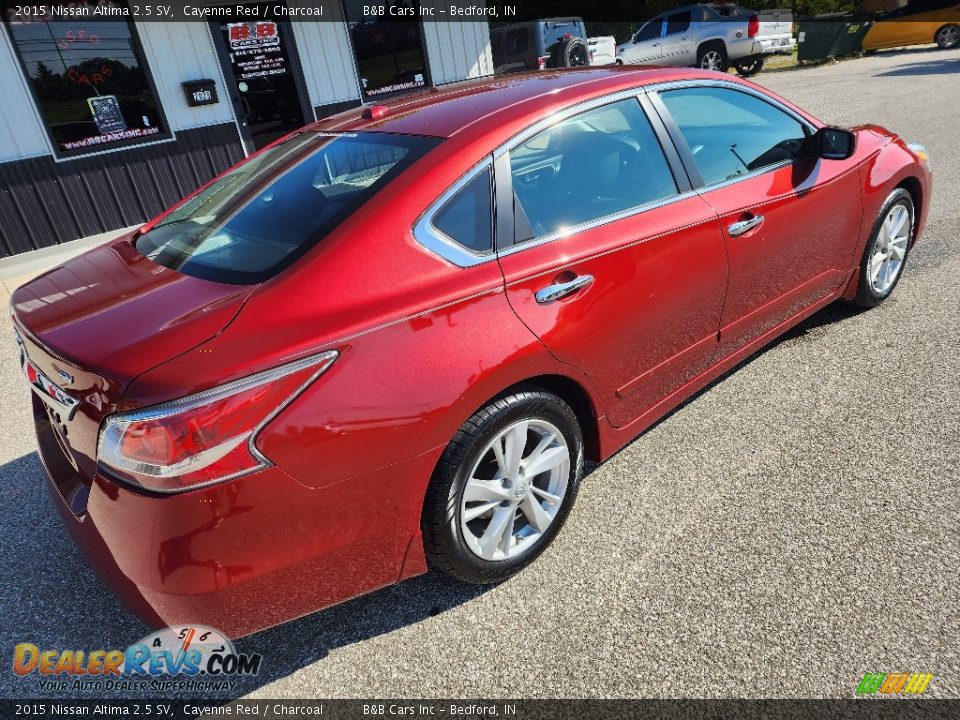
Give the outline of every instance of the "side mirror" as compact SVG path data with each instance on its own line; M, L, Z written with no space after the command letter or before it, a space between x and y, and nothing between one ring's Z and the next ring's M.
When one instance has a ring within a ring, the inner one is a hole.
M833 127L824 127L819 130L815 136L819 157L825 159L843 160L852 157L856 147L856 134L850 131Z

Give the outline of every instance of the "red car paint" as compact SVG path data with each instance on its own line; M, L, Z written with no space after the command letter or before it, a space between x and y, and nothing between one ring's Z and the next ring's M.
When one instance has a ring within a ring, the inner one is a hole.
M681 402L767 342L827 303L855 292L859 260L881 203L901 183L916 195L918 236L926 220L931 178L923 162L898 138L877 127L858 128L855 156L843 161L820 161L805 178L784 167L720 189L695 192L681 201L468 268L457 267L422 247L411 234L417 219L444 191L494 149L553 112L612 93L675 80L717 79L703 71L612 67L470 82L397 100L372 119L358 109L314 124L311 130L405 133L446 138L284 272L256 286L225 285L181 275L139 255L128 236L86 254L20 288L12 298L13 319L29 359L49 378L73 377L63 389L82 402L75 419L65 424L37 396L33 399L40 449L58 512L96 570L133 611L154 624L201 623L241 636L426 571L419 527L424 493L440 454L461 424L492 397L521 382L533 381L563 396L579 414L591 459L604 460ZM255 444L273 464L259 472L180 494L160 495L114 481L96 469L100 423L112 413L177 399L323 350L338 350L340 359L266 425ZM584 272L597 279L581 296L542 306L532 300L538 287ZM761 207L768 220L749 242L732 243L722 229ZM794 107L817 128L822 124Z

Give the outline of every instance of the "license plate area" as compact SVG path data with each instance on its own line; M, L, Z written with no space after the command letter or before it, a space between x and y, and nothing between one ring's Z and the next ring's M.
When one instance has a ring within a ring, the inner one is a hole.
M52 410L38 396L32 399L34 420L38 442L39 456L51 482L64 502L76 516L85 513L89 489L75 463L72 455L56 428Z

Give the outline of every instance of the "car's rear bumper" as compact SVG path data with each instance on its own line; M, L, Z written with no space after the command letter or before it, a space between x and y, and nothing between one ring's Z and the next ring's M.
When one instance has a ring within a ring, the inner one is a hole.
M760 39L755 42L754 50L755 54L769 55L778 54L791 54L796 46L796 40L791 37L787 38Z
M87 484L71 467L41 406L35 409L38 440L52 498L70 534L100 577L132 612L153 626L193 623L208 625L236 637L284 622L394 582L424 569L421 547L414 547L405 566L408 547L417 535L419 508L412 500L410 485L414 478L428 477L434 457L423 456L322 489L310 489L275 467L219 485L177 495L151 495L97 475Z

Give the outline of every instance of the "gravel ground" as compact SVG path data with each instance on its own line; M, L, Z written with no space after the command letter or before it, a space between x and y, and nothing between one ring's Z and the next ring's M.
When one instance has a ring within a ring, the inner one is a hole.
M264 653L264 674L236 691L256 697L581 697L850 697L864 672L922 671L935 673L927 695L960 697L960 423L956 404L960 396L960 251L960 173L957 120L960 115L960 50L880 53L864 60L759 76L758 81L833 123L879 123L929 147L937 179L929 226L894 296L879 309L863 313L830 307L691 401L588 476L564 533L538 562L512 581L484 590L458 587L430 575L240 641L241 650ZM10 332L0 334L0 384L7 398L0 424L0 493L8 511L0 529L0 648L7 668L14 643L29 640L48 647L124 647L147 632L99 584L68 540L45 496ZM0 670L0 696L36 696L36 685Z

